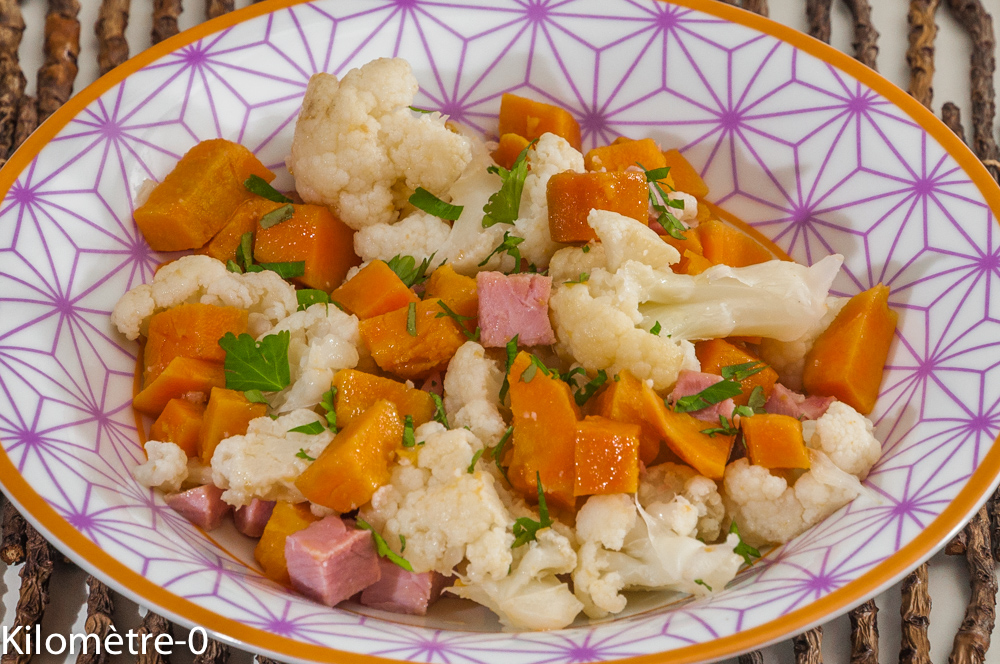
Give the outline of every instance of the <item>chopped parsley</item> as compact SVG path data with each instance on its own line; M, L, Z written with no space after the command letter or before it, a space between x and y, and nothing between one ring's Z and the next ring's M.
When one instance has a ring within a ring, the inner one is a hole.
M535 376L539 369L547 376L553 376L553 371L546 366L542 361L532 354L529 355L530 363L521 374L520 378L522 382L529 383Z
M483 261L478 264L479 267L485 266L493 255L502 253L506 253L513 258L515 264L512 273L519 273L521 269L521 262L522 260L518 245L524 242L524 238L513 236L507 231L505 231L501 244L496 247Z
M407 313L406 328L409 335L415 337L417 336L416 321L416 305L413 301L408 304Z
M543 488L540 478L540 473L536 470L536 477L539 507L539 520L536 521L528 517L521 517L515 520L513 527L513 532L515 540L511 548L516 548L536 539L538 531L552 526L552 521L549 516Z
M597 391L603 384L607 382L608 378L606 371L602 369L598 371L596 376L582 387L574 391L574 398L578 406L583 406Z
M251 335L243 333L237 337L230 331L217 342L227 354L224 363L227 388L239 391L255 390L268 391L278 391L290 384L290 370L288 358L290 335L289 331L281 331L276 334L263 337L258 343Z
M412 105L408 107L408 108L413 111L419 113L427 114L435 112L436 111L420 108Z
M662 329L660 322L656 321L654 325L650 328L649 332L654 335L659 336Z
M483 208L484 214L482 222L483 228L487 228L499 223L513 224L517 218L525 180L527 173L527 164L526 159L528 151L536 144L536 138L521 151L509 170L499 166L489 166L488 172L498 174L502 181L501 188L491 196Z
M709 590L710 592L713 591L712 587L706 583L706 582L701 579L695 579L694 582L699 585L703 586Z
M511 437L513 432L513 425L508 427L492 453L493 459L497 468L509 485L511 484L506 468L503 467L502 460L503 451L508 441Z
M298 306L297 311L303 311L314 304L329 304L331 301L330 296L326 291L315 289L301 289L296 291Z
M582 252L585 253L589 253L591 248L589 244L582 246Z
M720 425L719 427L703 429L700 432L708 435L713 438L717 434L731 436L737 434L737 429L731 420L720 413L719 417Z
M464 206L458 206L445 202L427 190L421 187L417 187L416 191L408 198L409 202L417 208L434 216L444 220L453 221L458 219L462 212Z
M320 406L324 409L326 422L328 427L332 432L337 433L338 429L337 424L337 416L335 411L334 400L337 393L337 388L331 385L331 389L323 393L321 399Z
M311 435L317 435L326 430L322 422L316 421L287 430L291 432L301 433Z
M506 353L506 366L504 380L499 393L499 400L503 402L509 389L509 373L517 354L518 339L520 335L516 335L507 342L505 347Z
M734 553L741 556L748 566L753 564L755 558L760 558L761 554L759 550L745 543L740 535L737 524L734 520L731 524L729 531L730 534L735 534L741 539L734 549Z
M252 193L274 202L283 203L293 203L292 199L282 194L261 177L252 174L243 183L245 188Z
M748 407L755 414L765 413L764 409L767 399L764 393L762 386L758 385L752 389L748 399Z
M400 534L399 536L400 542L401 547L400 550L401 553L405 552L406 544L406 539L404 535Z
M463 316L456 313L442 300L438 300L438 304L442 311L436 314L435 318L449 317L453 319L465 336L472 341L479 341L481 331L478 326L474 332L470 332L463 323L470 320L475 320L476 316Z
M269 404L268 400L264 396L261 390L257 389L253 389L244 391L244 395L246 399L252 403L256 403Z
M414 257L406 255L400 255L398 254L388 261L387 265L401 280L408 288L425 281L428 277L426 273L434 256L434 254L422 261L418 266Z
M756 361L752 361L746 363L721 367L720 373L724 379L733 381L740 382L766 369L768 365Z
M295 213L294 208L291 204L287 204L263 215L259 222L261 228L266 229L270 228L293 217Z
M657 215L656 221L661 225L666 233L675 239L682 240L686 239L684 231L688 230L684 225L668 208L678 209L683 207L683 201L671 201L659 181L668 176L671 167L666 167L650 170L636 163L645 171L646 179L650 186L649 193L649 201Z
M435 393L430 392L430 395L435 404L435 412L433 416L433 419L448 428L450 428L444 406L441 397Z
M252 265L245 271L252 272L271 271L276 273L284 279L290 279L300 277L305 274L305 261L294 261L291 262L260 263L256 265Z
M414 423L411 415L406 415L404 419L404 427L402 441L403 446L407 448L413 448L416 444L414 434Z
M589 273L585 272L581 272L578 279L564 282L566 284L579 284L586 283L589 279Z
M316 459L308 454L304 449L305 448L300 448L300 449L295 456L302 459L309 461L315 461Z
M235 273L252 272L260 272L266 270L275 272L283 278L287 279L304 276L305 261L266 263L254 264L253 253L253 232L243 233L236 254L236 261L227 261L227 270Z
M359 529L367 530L371 532L375 542L378 555L387 559L407 571L413 572L412 565L404 558L390 549L382 536L369 524L359 517L355 522Z
M481 457L484 450L480 448L473 456L471 462L467 470L468 474L473 474L475 469L475 465Z
M743 394L740 385L728 380L721 380L697 393L679 398L675 401L674 408L675 412L689 412L703 409L731 398Z

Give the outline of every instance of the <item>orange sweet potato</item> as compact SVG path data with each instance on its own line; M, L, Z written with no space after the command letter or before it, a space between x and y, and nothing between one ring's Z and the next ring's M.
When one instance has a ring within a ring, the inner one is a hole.
M587 171L623 171L630 168L635 169L642 167L647 170L653 170L667 166L663 154L653 139L647 139L616 142L609 145L592 149L585 154L585 167ZM670 175L660 183L672 188L674 183Z
M696 354L701 365L701 371L722 376L722 367L745 364L751 362L761 363L759 357L749 351L745 347L741 347L721 338L697 342L695 346ZM768 365L764 369L748 377L741 381L742 394L733 398L735 405L747 405L750 395L754 388L758 386L762 388L765 398L769 397L778 378L777 372Z
M602 417L588 416L582 421L576 423L574 496L620 493L635 493L638 487L640 425L613 421Z
M701 254L688 249L682 251L682 259L671 267L675 273L691 275L696 275L701 273L713 266L713 263L706 258Z
M575 458L576 425L581 416L567 384L556 376L549 376L531 362L531 355L522 351L516 357L509 374L509 391L514 430L508 475L513 486L529 499L537 496L536 472L540 475L546 499L564 508L574 508Z
M863 414L869 414L874 407L897 321L897 313L888 307L889 287L880 284L851 298L831 324L817 339L807 354L803 374L803 385L810 394L835 397L851 406Z
M306 528L320 518L312 514L308 503L295 504L278 500L254 551L254 556L268 578L280 584L291 585L284 553L286 537Z
M660 452L662 438L655 423L658 419L657 406L663 402L648 385L634 377L629 371L624 370L618 374L617 380L608 381L608 386L596 399L596 414L618 422L636 424L641 427L639 458L646 465L650 465Z
M461 316L474 317L478 314L479 299L476 279L458 274L449 263L434 270L427 282L424 295L424 299L437 298L443 300L453 311ZM470 332L475 330L475 321L467 321L467 325L471 325Z
M467 338L454 320L446 316L438 317L443 311L439 304L440 300L435 298L419 302L414 305L416 335L411 335L407 329L409 306L385 314L360 321L359 327L360 333L378 367L405 379L425 378L436 371L445 369L451 358Z
M331 295L332 300L342 305L345 310L356 315L360 319L366 319L405 307L411 302L418 302L417 297L384 261L374 260L363 268L349 280L335 290Z
M269 182L274 179L274 175L245 147L223 139L211 139L197 144L182 157L175 167L151 193L146 202L135 211L134 216L136 223L152 249L159 251L173 251L200 248L223 227L236 207L251 195L244 186L244 180L254 173Z
M414 426L419 426L431 420L436 410L436 405L429 393L421 389L411 388L400 382L390 379L351 369L344 369L335 374L333 384L337 390L335 400L335 409L338 427L347 426L380 400L392 401L401 417L409 415L413 418Z
M740 418L740 425L749 460L752 464L771 469L810 468L810 461L803 438L801 422L794 417L776 414L758 414L751 417Z
M496 164L506 169L511 169L518 156L529 145L529 141L522 136L512 133L507 133L500 136L498 147L491 155Z
M198 444L199 455L203 463L209 464L217 446L222 440L231 436L245 434L250 420L267 415L267 404L251 403L242 392L216 387L211 390L210 397L205 411Z
M226 380L222 363L177 356L173 359L155 379L134 397L133 406L137 411L154 417L158 416L171 399L180 398L189 393L201 393L207 395L214 387L224 387Z
M391 401L380 400L338 433L334 439L320 455L296 480L296 485L308 500L343 513L350 511L368 502L377 489L390 481L389 465L397 449L401 446L404 428L403 419Z
M197 253L208 255L223 262L236 259L238 249L244 234L257 232L260 218L284 205L258 196L252 196L241 203L232 213L223 228L202 248Z
M648 224L648 188L644 174L632 171L579 173L566 171L554 175L549 179L546 190L550 236L555 242L581 243L596 239L596 235L587 222L587 217L591 209L610 210L632 218L644 224Z
M687 413L678 413L659 401L656 411L657 416L654 424L670 449L682 460L703 475L713 480L721 480L736 437L719 434L709 435L701 432L708 428L712 428L710 424L698 419Z
M670 173L673 180L674 188L678 191L686 193L699 199L705 198L709 193L709 189L700 175L677 149L672 149L663 153L665 165L671 168Z
M341 284L350 268L360 264L360 258L354 253L353 230L333 215L324 205L294 205L294 216L268 228L259 228L255 237L254 257L259 263L305 261L304 275L294 280L305 286L329 292Z
M176 398L168 401L160 415L153 424L150 431L150 439L171 442L182 448L190 459L198 455L198 442L206 405L188 401L184 399Z
M144 350L144 385L150 384L166 367L174 357L181 356L215 362L224 362L226 352L218 345L218 340L228 332L238 335L247 331L248 310L231 307L224 307L198 303L185 303L153 315L150 320L147 340Z
M704 257L714 264L722 264L734 267L743 267L776 259L772 253L753 238L739 230L718 220L713 219L697 225L697 231L702 244Z
M556 106L532 100L505 92L502 97L499 115L499 135L511 133L519 135L530 141L548 132L564 137L577 151L581 146L581 137L579 125L569 112Z

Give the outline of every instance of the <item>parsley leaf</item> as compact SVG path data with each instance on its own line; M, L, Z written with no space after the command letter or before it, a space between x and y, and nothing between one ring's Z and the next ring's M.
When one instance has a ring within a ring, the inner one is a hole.
M574 392L574 398L578 406L583 406L608 379L606 371L602 369L598 371L597 375L580 389Z
M369 524L359 517L355 522L359 529L367 530L371 532L375 542L378 555L387 559L407 571L413 572L411 564L405 559L391 550L382 536Z
M253 232L243 233L236 251L236 264L246 272L253 264Z
M649 332L654 335L659 336L662 329L660 322L656 321L654 325L650 328Z
M257 389L253 389L244 391L244 395L246 399L252 403L257 403L270 404L264 396L261 390Z
M305 261L296 261L292 262L261 263L248 267L246 272L258 272L266 270L275 272L284 279L289 279L303 276L305 272Z
M671 167L663 167L651 170L647 170L636 162L645 171L646 181L649 182L657 182L668 177L671 169Z
M315 461L316 459L305 452L304 448L300 448L300 449L295 456L302 459L309 461Z
M412 111L420 113L427 114L435 112L436 111L420 108L412 105L408 107Z
M699 585L706 587L710 592L713 591L712 587L706 583L706 582L701 579L695 579L694 582Z
M436 407L433 419L448 428L450 428L444 406L441 397L435 393L430 392L430 396L434 402Z
M512 486L506 470L502 465L502 455L506 444L511 437L513 430L513 424L507 428L507 429L495 448L493 450L492 454L495 464L499 471L506 480L508 484Z
M721 367L720 373L724 379L733 381L740 382L766 369L768 365L755 361L745 363L725 366Z
M529 354L530 362L529 366L525 368L520 377L521 381L527 383L532 380L539 369L547 376L551 376L553 373L542 361L532 354L530 356Z
M703 409L732 397L739 396L742 392L740 385L728 380L722 380L695 394L682 397L677 399L674 405L675 412L688 412Z
M327 304L331 302L330 296L326 291L315 289L302 289L296 291L298 306L297 310L302 311L306 309L311 305L320 303Z
M270 228L293 217L295 212L294 208L291 204L287 204L263 215L259 222L261 228L266 229Z
M684 225L668 208L678 209L677 204L671 201L659 182L669 174L670 168L666 167L652 170L646 170L641 163L636 162L644 171L650 187L649 194L649 200L652 207L657 214L656 220L663 228L666 233L676 239L682 240L686 239L684 231L688 230Z
M478 326L474 332L470 332L464 324L465 321L476 320L476 316L463 316L456 313L442 300L438 300L439 307L443 310L434 317L436 318L442 318L446 316L452 318L466 337L473 341L479 341L481 331Z
M290 383L290 371L288 359L288 350L291 334L287 331L282 331L274 335L268 335L257 342L248 334L240 334L238 338L230 331L217 342L227 352L224 364L226 375L226 388L240 391L252 390L273 391L281 390Z
M502 404L506 396L509 389L509 373L517 354L517 350L519 335L516 335L508 341L505 348L506 352L506 366L504 379L499 394L499 398Z
M234 273L238 274L242 274L244 272L241 268L236 262L232 260L228 260L226 264L227 270Z
M515 520L513 527L513 532L515 540L511 548L517 548L531 541L536 540L537 532L545 528L551 527L552 521L549 516L543 488L540 478L540 473L536 470L536 477L539 505L539 520L536 521L528 517L521 517Z
M416 445L414 434L414 423L411 415L406 415L404 419L404 427L402 441L403 447L411 448Z
M501 253L506 253L514 259L515 266L512 273L519 273L521 269L521 255L517 246L524 242L524 238L513 236L505 230L501 244L496 247L483 261L478 264L479 267L485 266L493 255Z
M468 474L473 474L475 469L475 465L481 457L484 450L480 449L475 453L467 470Z
M408 198L409 202L417 208L434 216L444 220L453 221L458 219L462 212L464 206L458 206L445 202L427 190L421 187L417 187L416 191Z
M408 288L425 281L428 277L426 273L435 254L425 258L417 267L416 260L411 256L398 254L387 262L388 267L395 272Z
M337 388L331 385L331 389L322 394L320 405L325 411L325 416L328 428L336 434L338 430L337 425L337 417L334 404L334 399L337 393Z
M527 174L527 164L526 159L528 151L536 144L536 138L521 151L509 170L499 166L490 166L487 171L500 175L502 182L500 189L491 196L483 209L484 215L482 222L483 228L487 228L499 223L513 224L517 218L525 179Z
M757 384L750 393L748 400L748 407L756 414L765 413L764 409L767 399L761 386Z
M744 561L748 566L753 564L753 559L762 557L759 550L745 543L740 535L737 523L733 520L728 533L735 534L740 537L740 541L734 549L734 553L743 557Z
M283 203L293 203L293 200L282 194L271 186L267 181L260 177L252 174L243 183L245 188L252 193L274 202Z
M401 546L400 551L401 553L405 552L406 544L406 539L404 535L400 534L399 537Z
M234 272L240 273L240 269L245 272L260 272L266 270L275 272L286 279L304 276L305 261L282 262L254 264L253 251L253 232L243 233L236 254L236 261L227 263L227 269Z
M738 433L731 420L720 414L719 416L720 426L721 427L704 429L699 432L709 435L711 437L717 434L727 435L730 436Z
M415 337L417 336L416 321L416 305L413 301L408 304L407 313L406 328L409 335Z
M585 245L582 248L583 253L589 253L589 252L591 248L589 244Z
M316 435L321 433L326 430L322 423L323 422L316 421L287 430L291 432L301 433L311 435Z
M572 280L564 282L564 284L579 284L586 283L589 279L589 273L585 272L581 272L577 280Z

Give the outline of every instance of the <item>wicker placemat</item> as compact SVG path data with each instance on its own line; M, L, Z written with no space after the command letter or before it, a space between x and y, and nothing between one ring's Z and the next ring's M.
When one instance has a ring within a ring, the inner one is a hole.
M47 0L44 35L44 62L38 72L36 96L25 95L26 81L17 55L25 25L18 0L0 0L0 166L31 132L70 97L77 79L81 29L78 0ZM996 49L992 19L980 0L910 0L907 18L910 29L906 57L910 70L909 93L929 109L932 102L936 27L935 18L941 4L960 24L970 42L971 147L996 180L1000 175L1000 152L994 139L995 93L993 81ZM997 583L994 561L1000 561L1000 492L996 493L946 549L947 554L965 556L971 593L963 621L954 637L949 664L983 664L995 622ZM0 559L9 566L21 565L17 606L11 630L40 624L50 599L49 582L56 563L69 564L17 512L3 496ZM905 578L901 586L899 664L930 664L928 568L926 562ZM100 75L106 73L130 57L126 34L131 0L102 0L95 31L99 52L84 55L96 58ZM850 660L852 664L879 664L878 607L870 599L850 612ZM864 64L875 69L879 34L873 25L871 0L842 0L854 19L854 56ZM118 596L98 579L89 576L85 630L102 641L113 627L113 607ZM177 33L182 0L153 0L151 39L153 45ZM803 0L811 36L830 42L832 0ZM797 664L822 663L822 627L794 636L793 647ZM224 664L231 654L227 645L211 640L207 649L193 661L197 664ZM151 611L146 614L137 631L155 635L171 630L169 622ZM965 141L960 109L951 102L942 107L942 120ZM233 10L235 0L204 0L204 16L213 18ZM759 14L768 15L768 0L725 0ZM168 664L155 650L138 657L139 664ZM0 664L26 664L32 657L11 651ZM77 664L102 664L108 655L79 654ZM738 657L740 664L759 664L764 659L758 650ZM269 659L257 655L259 664L274 664ZM906 6L899 0L899 12Z

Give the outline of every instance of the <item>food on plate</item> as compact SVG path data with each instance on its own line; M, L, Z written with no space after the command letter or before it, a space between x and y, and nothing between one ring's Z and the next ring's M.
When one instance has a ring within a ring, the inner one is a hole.
M759 240L719 218L705 182L677 149L664 150L653 138L620 139L582 154L579 127L564 109L507 93L501 101L498 142L491 143L413 105L418 83L403 60L382 59L337 77L318 73L308 86L288 160L297 191L281 194L267 183L274 177L242 147L217 139L192 148L135 213L151 245L181 234L194 253L173 261L121 298L111 317L126 338L145 340L136 410L152 418L146 461L133 471L139 483L165 491L168 504L204 529L219 527L231 514L238 531L259 539L254 554L265 575L331 607L353 596L375 609L423 615L442 592L486 605L509 629L553 629L626 610L629 590L656 589L701 595L719 591L767 545L786 542L855 498L882 449L866 416L872 410L897 319L882 284L849 299L828 294L843 258L833 254L808 267L778 258ZM217 191L204 188L204 176L225 171Z

